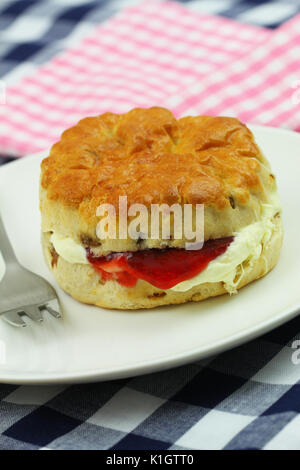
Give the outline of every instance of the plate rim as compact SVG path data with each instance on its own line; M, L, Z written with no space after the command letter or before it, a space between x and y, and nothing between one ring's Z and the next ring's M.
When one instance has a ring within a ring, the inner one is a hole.
M9 374L0 378L0 383L6 384L25 385L39 385L72 384L101 382L126 378L132 378L178 367L204 359L209 358L237 347L253 340L273 330L291 320L300 314L300 300L295 308L286 310L275 317L258 324L251 329L244 330L243 334L237 333L220 341L214 346L209 348L209 354L207 346L201 350L192 349L189 353L185 351L176 356L174 356L166 361L166 356L150 361L145 361L135 366L118 366L118 368L112 368L109 372L100 368L90 370L85 372L67 373L48 373L44 376L31 374L31 376L18 374L18 378L11 377Z

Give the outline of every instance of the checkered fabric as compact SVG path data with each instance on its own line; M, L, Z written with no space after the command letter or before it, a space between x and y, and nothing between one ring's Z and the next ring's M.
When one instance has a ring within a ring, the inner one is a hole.
M149 449L153 450L228 449L300 449L300 363L300 355L295 348L294 340L300 340L300 319L296 318L283 326L254 341L218 356L168 371L134 378L88 385L32 387L28 386L0 385L0 449L93 449L130 450ZM0 7L0 71L11 87L25 74L29 76L33 68L41 64L48 66L48 59L67 47L78 45L84 36L90 36L90 30L121 7L138 2L65 0L26 0L12 1L2 0ZM249 46L252 69L256 67L259 59L265 61L270 51L287 49L285 26L274 31L270 30L296 15L300 9L300 1L290 0L284 1L201 0L183 2L192 12L191 16L217 14L254 24L244 28L243 51ZM251 104L261 84L254 80L249 84L245 76L235 75L243 71L243 57L238 55L239 25L229 21L228 27L236 28L231 50L226 52L226 44L217 43L219 55L214 52L208 65L213 76L212 84L217 100L213 103L208 101L202 102L207 110L224 106L228 113L236 113L235 102L226 108L226 92L224 104L218 93L223 81L219 73L221 66L228 81L233 77L249 95L243 112L252 114L257 111ZM200 102L201 86L182 81L178 89L172 88L178 80L184 80L182 69L178 66L174 84L170 80L170 96L159 95L159 99L169 103L177 113L196 110ZM296 19L288 23L293 33L288 65L294 73L300 72L297 61L299 39ZM268 75L268 67L264 72L272 91L272 80L285 65L285 54L274 65L273 75ZM203 83L205 71L194 70L193 80ZM270 110L274 95L271 90L264 103ZM277 116L284 117L287 95ZM240 65L239 71L230 64L232 56ZM175 55L181 52L178 45L170 51ZM211 17L213 28L217 28L218 19ZM235 93L235 87L226 89L228 94ZM21 30L26 31L27 37L20 34ZM265 52L260 57L257 49ZM147 71L153 85L153 76ZM216 45L210 43L211 52ZM193 41L193 35L186 40ZM294 121L291 127L297 128Z
M128 379L85 385L43 387L0 385L0 449L95 449L128 450L254 449L300 449L300 365L293 364L291 355L298 351L292 348L294 341L300 338L295 332L300 331L300 319L296 318L280 328L252 342L213 358L164 372ZM300 351L297 356L300 363Z
M89 34L75 47L70 48L34 72L7 88L6 104L0 107L0 153L14 155L23 155L44 150L58 140L63 130L73 125L83 117L108 111L115 112L125 112L137 106L167 105L176 115L191 114L232 114L247 122L273 125L298 129L300 120L300 107L294 86L300 86L298 77L300 66L300 13L280 27L276 31L201 13L195 13L175 3L147 1L125 10Z
M6 85L20 82L21 77L26 76L38 66L47 62L53 57L66 48L75 45L101 22L105 20L122 8L142 3L138 0L2 0L0 6L0 79L5 80ZM186 0L181 2L195 14L216 14L257 25L273 28L279 25L295 15L300 11L300 0L263 1L253 0ZM216 27L214 32L220 34L219 43L215 45L221 49L216 53L212 48L207 50L215 61L215 67L220 67L225 60L230 61L237 56L222 53L222 27ZM22 154L35 149L13 148L7 144L1 146L0 153L4 156ZM241 49L245 54L247 50L243 36L233 31L230 38L236 42L241 38ZM215 72L206 59L201 74ZM252 34L252 41L258 41L262 39L262 34L257 31ZM204 63L200 48L198 59ZM11 130L5 128L2 132L11 134ZM1 102L1 81L0 83L0 104ZM0 164L7 161L0 158ZM45 141L41 140L40 149ZM177 50L180 54L180 43ZM157 100L163 97L156 95ZM236 53L239 46L235 45ZM246 27L244 34L248 35ZM52 132L55 127L52 122ZM1 145L4 138L0 138ZM198 25L202 27L201 20ZM160 35L165 31L160 30ZM227 47L225 41L223 47ZM154 98L152 94L152 103Z
M105 20L120 9L133 4L139 3L139 0L1 0L0 9L0 36L1 40L0 53L0 76L4 76L15 70L20 63L26 61L26 69L33 64L41 64L48 60L64 48L73 44L95 25ZM300 0L261 1L253 0L184 0L181 2L194 11L211 14L216 14L261 26L275 27L300 12Z
M264 28L243 25L230 20L191 12L178 4L147 1L138 6L127 9L89 34L77 47L69 49L19 82L7 88L7 102L0 110L0 118L4 117L0 132L0 150L22 155L44 150L59 138L63 130L73 125L82 118L88 115L95 115L105 112L125 112L136 106L146 106L161 105L171 96L179 96L182 89L188 89L195 83L200 83L220 70L228 63L235 63L247 52L267 41L271 33Z
M230 63L216 73L205 77L201 82L196 82L167 101L167 106L172 108L176 115L205 114L235 116L245 122L271 126L290 128L300 132L300 15L297 16L283 25L266 40L263 44L256 48L252 48L250 52L237 60Z

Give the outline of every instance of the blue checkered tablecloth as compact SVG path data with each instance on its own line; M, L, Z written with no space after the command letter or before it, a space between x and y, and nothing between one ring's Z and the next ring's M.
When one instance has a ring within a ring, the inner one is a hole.
M216 357L164 372L128 379L88 385L32 387L28 386L0 385L0 449L95 449L128 450L149 449L153 450L228 449L300 449L300 366L291 359L297 352L294 348L300 338L300 316L263 337ZM43 63L84 36L92 27L124 7L137 3L131 0L0 0L0 77L10 83L32 68ZM263 26L274 28L300 11L300 0L259 1L255 0L192 0L183 2L190 8L212 14L218 14ZM3 156L1 165L9 160Z
M41 387L0 385L0 449L88 449L133 450L148 449L152 450L231 449L300 449L300 365L292 363L292 354L300 355L292 346L295 340L300 340L300 317L256 340L214 358L167 371L125 380L110 381L96 384L67 386L45 386Z

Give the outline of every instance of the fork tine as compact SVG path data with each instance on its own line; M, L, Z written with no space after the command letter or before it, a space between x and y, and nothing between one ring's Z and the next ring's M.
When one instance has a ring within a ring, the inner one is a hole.
M8 323L11 325L18 327L26 327L27 325L26 323L21 317L17 311L11 311L1 315L1 319L2 318Z
M43 317L41 312L39 308L36 306L28 306L24 308L24 310L25 314L34 321L41 322L43 321Z
M48 305L45 305L45 309L54 317L57 318L61 318L61 316L60 312L55 310Z
M61 313L60 312L60 306L59 302L57 298L53 298L53 299L47 302L43 307L49 313L54 317L58 319L62 317Z
M0 291L0 316L10 324L14 326L23 327L28 325L21 316L26 316L33 320L39 322L43 321L43 314L42 310L47 310L54 318L61 318L59 302L56 291L48 281L19 264L8 237L0 214L0 237L1 253L7 268L4 275L1 280Z

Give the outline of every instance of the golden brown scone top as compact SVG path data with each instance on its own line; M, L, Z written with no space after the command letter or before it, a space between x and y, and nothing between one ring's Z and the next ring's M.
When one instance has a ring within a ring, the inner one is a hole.
M262 169L266 162L255 142L249 129L236 118L203 116L193 117L186 117L176 120L170 111L164 108L155 107L148 109L134 109L123 115L109 113L81 120L77 125L63 133L61 140L52 147L49 157L42 161L42 185L47 191L48 199L60 201L65 205L79 208L80 213L85 217L94 216L99 204L105 202L117 205L119 195L127 195L129 203L142 203L148 205L152 203L203 203L221 210L236 204L246 204L251 193L264 200L265 192Z

